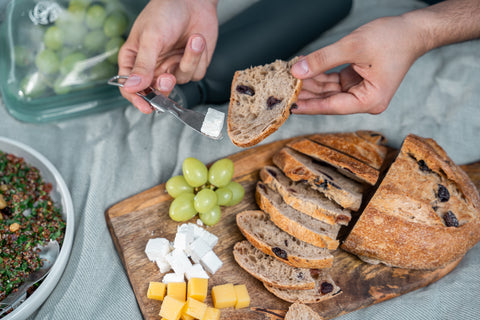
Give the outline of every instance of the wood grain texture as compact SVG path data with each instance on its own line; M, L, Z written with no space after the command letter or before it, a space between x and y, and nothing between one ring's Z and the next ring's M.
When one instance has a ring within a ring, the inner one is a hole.
M173 241L178 224L168 217L168 210L171 199L162 184L137 194L114 205L106 210L105 216L111 235L124 266L137 299L138 304L145 319L159 319L160 301L151 300L146 297L149 281L161 281L163 275L159 273L157 266L148 260L144 252L146 243L150 238L163 237ZM226 283L245 284L251 296L250 308L236 310L232 308L222 309L221 319L283 319L290 304L276 297L267 291L260 282L241 269L233 259L232 249L236 242L244 239L235 223L235 214L244 210L258 208L255 202L255 185L258 180L259 169L266 165L272 165L271 158L274 153L295 137L251 148L230 156L235 164L234 180L242 184L246 190L244 200L236 206L223 208L220 222L207 230L219 236L219 242L214 250L224 263L222 267L209 281L209 289L215 285ZM333 279L344 291L331 300L309 305L327 320L398 296L423 287L438 280L455 268L459 260L442 269L431 271L420 271L392 268L381 265L370 265L339 249L334 253L335 261L331 271ZM462 167L472 179L478 188L480 187L480 162ZM210 294L205 302L212 306Z

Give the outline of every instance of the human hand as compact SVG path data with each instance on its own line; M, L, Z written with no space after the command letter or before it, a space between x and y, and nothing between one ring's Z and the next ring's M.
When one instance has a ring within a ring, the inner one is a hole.
M205 74L215 47L218 35L218 22L216 8L217 0L151 0L145 7L137 18L124 45L120 49L118 59L120 75L128 75L129 77L120 90L122 95L143 113L151 113L152 109L148 103L135 93L152 86L165 95L170 93L176 83L180 84L200 80Z
M381 18L366 24L357 29L337 42L316 51L300 59L291 69L293 75L298 78L303 79L303 87L298 98L297 107L292 112L302 114L341 114L364 113L377 114L385 111L408 70L417 58L427 51L424 38L414 24L410 24L404 16ZM325 73L330 69L346 65L340 72Z

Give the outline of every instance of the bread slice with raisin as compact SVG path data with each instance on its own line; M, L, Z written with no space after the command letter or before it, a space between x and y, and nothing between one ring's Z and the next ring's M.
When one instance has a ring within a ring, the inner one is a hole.
M271 286L267 283L263 283L265 288L280 299L293 303L316 303L330 299L342 293L341 287L338 287L328 272L328 270L323 269L310 269L310 276L315 279L315 285L314 289L300 290L283 289Z
M332 266L333 262L333 256L328 249L317 247L302 241L294 237L280 229L270 220L268 215L262 211L258 210L247 210L236 214L236 221L239 229L248 241L259 250L291 266L301 268L328 268Z
M334 201L344 208L356 211L361 207L364 188L361 184L346 177L331 167L322 163L317 162L313 159L290 148L286 147L274 154L273 159L273 163L283 171L285 175L294 181L305 181L309 183L311 187L323 193L328 198Z
M445 152L434 140L410 134L404 140L397 157L388 170L380 185L344 242L341 248L371 263L382 263L389 266L416 269L434 269L442 267L460 258L480 240L480 197L475 186L463 170L452 161Z
M287 146L301 153L311 157L320 162L324 162L332 166L344 175L361 183L366 183L370 185L375 185L379 177L379 170L376 169L354 158L347 154L342 153L331 148L322 145L306 138L300 138L287 144Z
M322 320L323 318L316 312L310 307L308 305L298 302L294 302L296 303L291 304L286 314L284 319L287 320Z
M297 97L302 85L302 81L294 77L290 71L291 66L295 60L289 62L280 60L277 60L269 64L253 67L235 72L231 87L231 94L228 114L227 119L227 132L232 142L239 147L248 147L257 144L274 132L286 121L290 114L290 108L297 101Z
M310 274L310 269L304 268L298 268L290 266L257 249L247 240L243 240L234 245L233 253L235 261L247 272L254 277L272 287L293 290L300 290L313 289L315 286L315 280Z
M331 250L336 250L340 242L336 239L340 228L340 224L330 225L303 213L289 206L284 202L279 194L266 186L263 182L258 182L256 189L256 200L258 205L264 212L268 213L271 221L278 227L293 236L303 241L322 248L327 248Z
M326 197L320 192L311 188L309 184L303 181L294 181L285 176L281 170L274 166L265 166L260 171L260 178L267 186L276 191L282 196L284 202L295 209L324 222L332 225L337 223L341 225L347 225L351 219L351 214L350 210L345 209L340 206Z

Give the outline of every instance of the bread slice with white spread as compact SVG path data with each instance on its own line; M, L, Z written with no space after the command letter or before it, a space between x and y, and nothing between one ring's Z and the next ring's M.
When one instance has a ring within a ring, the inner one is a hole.
M235 72L231 87L231 94L228 114L227 119L227 132L232 142L239 147L249 147L259 143L279 128L287 119L290 115L290 109L292 105L296 103L299 92L302 86L302 80L296 78L291 74L290 69L295 60L289 61L277 60L269 64L253 67Z

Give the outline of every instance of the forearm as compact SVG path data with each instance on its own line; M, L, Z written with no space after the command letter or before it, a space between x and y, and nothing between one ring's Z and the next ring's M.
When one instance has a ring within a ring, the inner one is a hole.
M473 39L480 38L480 0L449 0L424 8L409 12L403 15L406 20L415 26L419 33L418 34L423 43L423 53L441 46Z

